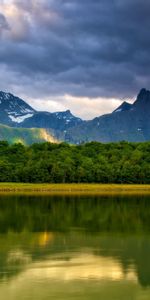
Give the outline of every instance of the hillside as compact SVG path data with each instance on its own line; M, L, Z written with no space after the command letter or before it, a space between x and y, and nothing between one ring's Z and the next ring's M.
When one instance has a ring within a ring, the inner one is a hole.
M0 140L5 140L9 142L10 143L21 143L27 145L34 143L47 141L52 142L57 142L57 140L44 129L40 129L34 128L30 129L20 128L12 128L8 126L0 124Z

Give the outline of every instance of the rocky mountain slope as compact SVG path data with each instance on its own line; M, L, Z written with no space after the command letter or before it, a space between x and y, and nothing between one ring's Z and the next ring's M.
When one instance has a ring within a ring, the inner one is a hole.
M112 113L101 116L94 119L90 121L84 122L80 125L75 128L70 129L67 134L68 140L73 143L79 143L87 141L113 142L122 140L138 142L150 140L150 92L145 89L142 89L137 97L136 101L132 104L124 103Z

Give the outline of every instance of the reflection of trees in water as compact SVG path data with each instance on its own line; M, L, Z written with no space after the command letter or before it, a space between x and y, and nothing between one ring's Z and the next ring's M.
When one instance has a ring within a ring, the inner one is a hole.
M118 197L97 197L99 196L88 197L84 196L80 197L64 197L57 196L53 197L24 197L19 196L17 197L2 197L0 200L0 232L4 232L11 231L20 232L24 230L27 230L31 232L58 231L68 231L73 227L82 228L89 231L116 232L150 232L150 213L149 198L140 196L138 197Z
M25 263L17 261L14 269L8 260L12 247L20 249L23 253L27 250L30 256L32 262L44 259L48 256L73 249L88 247L90 249L96 249L93 253L106 257L112 257L118 259L121 263L125 272L129 269L131 265L135 266L141 285L145 286L150 285L150 263L149 259L150 247L150 240L148 236L150 229L150 209L148 197L116 197L112 198L104 197L36 197L23 197L3 197L0 201L0 219L1 245L4 244L2 240L5 236L3 233L11 232L18 233L18 239L13 240L12 246L12 240L6 238L5 247L2 246L0 250L0 274L1 278L10 277L17 274L24 269ZM48 237L47 232L66 232L61 234L56 234L56 237L52 235ZM74 228L83 230L80 232L71 234ZM85 231L93 233L91 235ZM101 235L96 234L101 231ZM49 243L53 244L49 248ZM27 237L23 236L26 232ZM42 236L40 232L44 233Z
M134 236L130 235L126 236L122 235L121 236L115 237L110 236L105 238L105 237L101 239L100 244L100 250L95 252L97 255L101 255L105 257L113 257L114 259L118 259L121 263L124 271L125 273L131 268L134 266L137 273L137 276L141 285L147 287L145 286L150 286L150 262L149 258L150 252L150 237L147 235L140 236L138 235Z

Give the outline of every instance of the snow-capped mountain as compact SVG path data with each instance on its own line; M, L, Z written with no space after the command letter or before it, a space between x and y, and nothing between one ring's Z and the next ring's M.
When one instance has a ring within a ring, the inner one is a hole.
M46 128L57 136L61 137L63 135L64 136L68 128L78 125L83 121L81 119L73 116L69 109L68 111L52 113L48 112L39 112L35 110L23 100L9 93L1 92L0 93L0 123L13 127L32 128Z
M13 126L13 124L20 123L24 121L24 120L33 116L35 112L35 110L25 102L21 99L9 93L5 93L1 91L0 92L0 123Z

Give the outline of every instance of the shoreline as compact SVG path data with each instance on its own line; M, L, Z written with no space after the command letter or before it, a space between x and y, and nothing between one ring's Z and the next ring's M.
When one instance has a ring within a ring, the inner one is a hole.
M75 194L80 195L88 195L92 194L94 195L127 194L149 194L150 196L150 185L140 184L106 184L85 184L87 183L80 184L82 183L76 184L47 184L17 183L0 183L0 195L7 194L20 194L51 195L71 195Z

